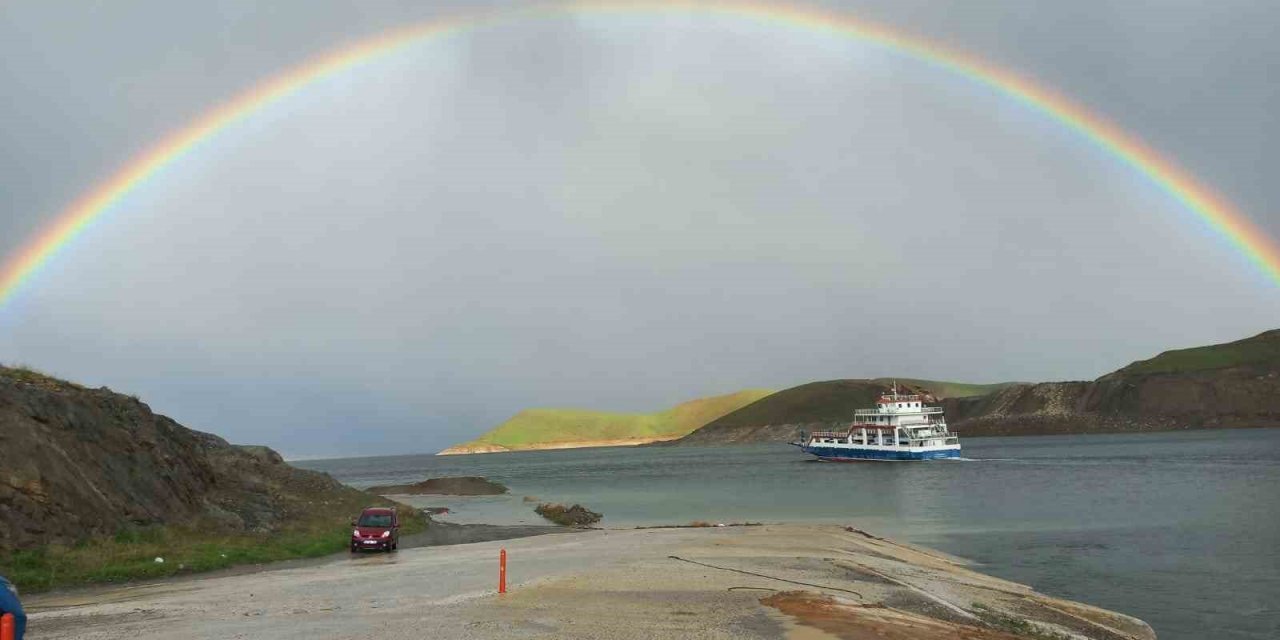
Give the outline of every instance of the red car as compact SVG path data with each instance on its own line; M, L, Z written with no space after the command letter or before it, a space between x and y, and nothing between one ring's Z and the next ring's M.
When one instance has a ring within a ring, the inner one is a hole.
M398 542L400 525L396 510L389 508L377 508L371 507L363 510L359 518L352 520L352 524L355 528L351 535L350 548L353 553L365 549L388 551L395 551L398 547Z

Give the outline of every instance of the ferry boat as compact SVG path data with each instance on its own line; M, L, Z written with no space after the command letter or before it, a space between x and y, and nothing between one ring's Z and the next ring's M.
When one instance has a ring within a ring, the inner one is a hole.
M914 394L900 394L895 383L892 392L881 395L874 409L857 409L852 423L846 431L817 431L810 433L801 432L799 440L791 443L805 452L825 461L896 460L926 460L959 457L961 448L957 434L949 432L941 407L927 406L922 396Z

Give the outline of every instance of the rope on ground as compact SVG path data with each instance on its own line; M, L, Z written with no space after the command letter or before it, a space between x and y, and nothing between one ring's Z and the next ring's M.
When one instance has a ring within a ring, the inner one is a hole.
M860 593L849 589L792 580L734 568L718 566L684 558L670 554L668 558L710 568L763 578L803 586L842 592L852 594L861 599L865 597Z

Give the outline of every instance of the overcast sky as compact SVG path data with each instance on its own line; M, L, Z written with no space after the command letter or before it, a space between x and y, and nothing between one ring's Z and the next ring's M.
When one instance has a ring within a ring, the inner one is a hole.
M657 14L625 18L563 15L503 23L431 40L316 84L225 131L148 182L61 252L0 313L0 360L131 393L186 425L298 456L428 452L467 439L529 405L649 411L702 395L844 377L905 376L974 381L1089 379L1164 349L1231 340L1280 326L1280 290L1205 224L1142 176L1047 118L954 74L855 41L722 16ZM455 7L417 2L104 2L6 0L0 10L0 255L9 256L71 201L164 135L249 86L318 54L397 26L455 13ZM1280 5L1271 1L953 2L886 0L827 4L966 51L1036 79L1115 121L1227 197L1273 237L1280 236L1280 77Z

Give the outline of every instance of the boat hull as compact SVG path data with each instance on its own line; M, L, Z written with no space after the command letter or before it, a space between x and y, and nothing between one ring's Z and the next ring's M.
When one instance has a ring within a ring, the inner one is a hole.
M916 461L955 458L960 458L960 446L942 448L916 449L907 448L891 449L844 447L800 446L801 450L824 461Z

